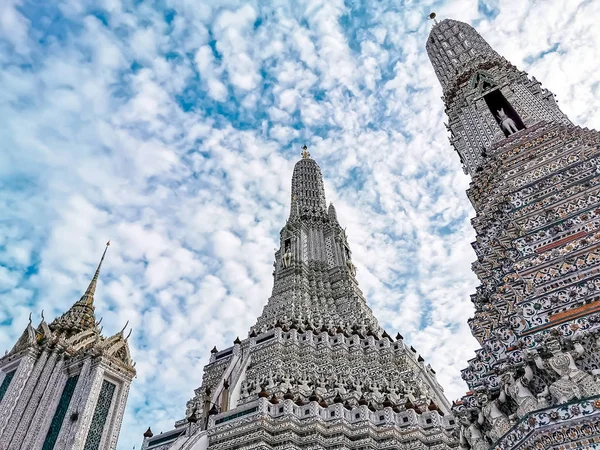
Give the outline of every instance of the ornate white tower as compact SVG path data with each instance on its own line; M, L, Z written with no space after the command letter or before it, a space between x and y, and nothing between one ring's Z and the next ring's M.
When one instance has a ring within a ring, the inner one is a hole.
M598 449L600 443L600 133L573 125L559 109L553 95L494 51L471 26L458 21L444 20L433 27L426 45L429 56L443 89L451 143L473 179L467 193L477 214L472 223L478 235L473 245L477 258L472 266L481 283L472 297L476 312L468 324L481 346L461 374L471 390L452 409L461 420L461 443L475 450L560 449Z
M529 127L541 121L570 124L568 118L560 111L552 93L542 87L534 77L530 78L493 50L487 42L469 24L447 19L433 27L426 44L427 53L442 86L448 121L447 128L451 135L450 139L462 162L465 172L473 174L481 165L486 151L492 143L499 141L516 131Z
M0 359L0 450L114 450L116 446L131 380L135 375L124 330L109 338L103 338L94 313L94 294L102 263L106 252L106 248L93 278L83 296L68 311L48 325L43 316L38 328L33 328L31 320L12 350Z
M244 340L236 339L231 347L219 351L215 348L205 369L202 384L187 405L186 418L176 422L174 430L154 436L149 429L145 434L143 448L148 450L257 449L350 449L369 448L394 449L433 448L442 450L457 447L456 426L447 401L431 367L398 335L395 340L379 326L358 286L352 255L345 231L339 224L333 204L327 208L320 168L304 147L302 158L294 167L290 216L280 234L280 247L275 254L273 292L261 315Z

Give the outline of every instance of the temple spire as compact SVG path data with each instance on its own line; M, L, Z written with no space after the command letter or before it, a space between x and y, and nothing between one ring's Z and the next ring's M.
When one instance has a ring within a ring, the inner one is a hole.
M102 264L104 260L107 250L110 245L110 239L106 244L106 246L103 253L94 275L90 283L83 296L81 297L80 302L85 302L89 305L93 305L93 297L95 293L96 287L100 272Z
M50 325L51 329L71 335L87 329L98 328L96 323L93 304L96 287L100 272L110 241L108 241L105 248L100 261L93 277L87 289L80 299L67 311L61 316L53 321Z
M306 145L302 147L302 157L295 165L292 178L292 216L295 212L296 207L299 214L304 217L321 217L325 215L327 208L325 196L324 185L321 170L317 163L311 157Z

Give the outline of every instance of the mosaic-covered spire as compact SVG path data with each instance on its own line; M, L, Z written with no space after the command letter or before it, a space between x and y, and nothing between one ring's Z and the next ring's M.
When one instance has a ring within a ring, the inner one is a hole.
M450 135L450 142L458 154L465 172L472 175L482 167L490 153L491 146L541 122L553 122L570 124L568 118L560 111L552 93L546 89L533 77L518 69L495 51L475 29L466 23L445 19L435 25L432 29L426 44L427 52L443 91L448 121L446 128Z
M289 321L303 322L309 319L320 326L327 323L335 327L365 326L378 335L382 332L376 319L367 305L356 279L356 270L346 233L340 225L333 205L327 207L321 170L304 145L301 159L295 164L291 184L291 215L281 232L281 248L276 251L273 294L254 328L255 332Z
M319 217L326 213L326 203L324 185L321 171L319 166L311 157L306 147L304 145L301 159L295 165L292 178L292 197L296 206L292 205L292 210L297 207L301 216Z
M108 241L97 268L93 277L87 289L80 299L67 311L61 316L54 320L50 325L50 330L64 332L69 335L82 331L86 329L96 328L96 321L94 311L94 295L102 264L111 241Z
M444 19L433 27L426 45L427 52L432 63L437 77L445 91L470 67L480 62L490 63L503 61L501 56L496 52L492 48L474 28L464 22L448 19Z
M154 436L146 435L142 449L193 450L205 438L202 448L228 450L246 448L279 449L284 435L288 450L312 448L345 448L352 450L371 448L423 449L450 450L457 446L454 418L450 415L450 405L435 377L435 373L414 348L406 345L401 336L394 340L380 326L358 286L355 267L346 232L340 225L333 204L327 209L321 171L304 146L301 159L295 165L292 178L291 213L280 233L280 246L275 252L273 292L246 339L234 339L232 347L210 351L210 361L205 367L201 385L187 404L185 419L177 422L174 430Z
M461 421L461 445L471 449L512 450L530 448L556 448L566 441L573 448L592 448L600 439L600 395L599 359L600 351L600 284L598 275L600 263L600 202L598 194L600 183L600 133L573 125L558 107L552 93L542 88L540 83L499 56L469 25L446 19L434 26L426 48L443 89L451 142L472 179L467 193L476 214L471 221L477 237L472 245L478 258L471 266L481 283L471 297L476 312L468 322L473 335L482 344L461 374L470 389L452 409ZM570 433L582 429L585 433Z

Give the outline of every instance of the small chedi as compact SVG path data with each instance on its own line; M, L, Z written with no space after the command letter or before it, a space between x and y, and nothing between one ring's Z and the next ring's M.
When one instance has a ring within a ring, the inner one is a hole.
M221 350L213 349L200 386L187 405L185 417L176 422L173 430L154 435L150 428L144 435L143 450L259 449L449 449L458 447L457 424L433 370L412 346L407 345L400 334L393 338L381 328L366 302L356 280L356 270L346 233L339 222L333 204L327 206L320 168L305 149L293 172L290 215L280 234L280 247L275 252L273 292L261 315L244 339L236 339L231 347Z
M501 56L470 25L452 20L444 20L435 24L426 43L427 52L442 87L451 143L472 180L467 194L477 214L472 222L477 234L473 247L478 258L471 266L481 282L472 298L476 314L468 322L481 347L461 374L471 390L451 409L461 422L461 445L474 450L499 449L600 448L600 133L573 125L559 109L553 94Z
M69 310L49 324L45 321L43 313L41 323L35 328L31 320L13 348L0 359L0 450L115 450L131 381L136 372L130 356L125 328L111 337L105 339L94 312L94 295L106 249L94 276L83 296Z

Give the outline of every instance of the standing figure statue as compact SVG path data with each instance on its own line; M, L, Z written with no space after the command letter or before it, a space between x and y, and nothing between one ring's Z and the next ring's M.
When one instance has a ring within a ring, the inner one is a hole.
M465 448L467 443L471 450L486 450L489 448L489 444L486 441L485 437L481 431L477 423L472 423L468 416L463 416L460 420L461 426L460 441L461 447Z
M286 247L285 251L282 258L282 264L283 268L287 268L291 266L293 255L289 247Z
M337 378L334 383L334 386L337 391L337 393L343 396L347 393L346 386L346 384L343 379L341 373Z
M504 112L504 108L499 109L501 110L497 110L498 116L497 116L501 123L501 127L510 135L516 133L518 130L517 126L514 120L510 117Z
M528 364L525 368L525 374L516 379L511 371L505 373L502 377L503 388L506 395L510 396L518 405L516 414L519 419L521 418L530 412L539 409L538 400L527 386L531 381L533 377L533 372L530 366Z
M558 404L565 403L575 398L584 398L600 394L600 384L596 382L592 376L577 367L571 352L563 352L561 344L559 340L555 338L551 338L546 341L547 350L553 355L544 361L539 355L536 355L535 361L538 368L548 370L552 370L558 374L560 378L549 386L550 392ZM580 343L574 343L575 356L581 356L585 351Z
M498 401L503 402L505 399L505 394L501 391L499 398L491 401L486 393L480 393L477 397L478 401L481 406L481 411L479 415L478 422L481 426L485 420L488 422L491 428L489 436L494 442L501 438L511 427L511 423L507 416L499 409Z
M308 397L312 391L311 387L309 386L310 380L307 376L306 373L303 373L302 378L299 379L299 384L298 389L301 394L306 397Z
M315 390L318 395L323 396L327 394L327 380L325 376L321 375L315 380L314 385L316 386Z
M241 389L240 399L244 399L248 397L250 395L249 390L249 385L246 379L242 380Z

